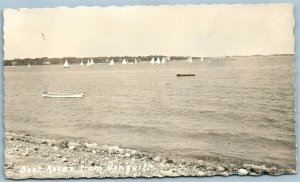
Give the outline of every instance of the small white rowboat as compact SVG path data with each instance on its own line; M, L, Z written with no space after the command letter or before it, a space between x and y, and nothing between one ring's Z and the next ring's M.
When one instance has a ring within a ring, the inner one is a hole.
M84 93L52 93L44 92L40 95L43 97L56 98L80 98L84 96Z

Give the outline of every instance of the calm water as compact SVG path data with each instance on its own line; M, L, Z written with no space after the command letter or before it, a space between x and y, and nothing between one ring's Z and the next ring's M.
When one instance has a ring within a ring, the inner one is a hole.
M278 57L271 60L264 58L241 58L237 60L206 62L195 61L191 65L183 61L173 62L167 65L152 65L148 63L133 65L126 65L116 64L112 67L105 64L98 64L93 67L74 65L69 69L63 69L62 65L34 66L29 70L25 65L13 68L6 67L4 72L5 78L5 124L6 130L53 136L78 138L99 143L142 149L185 158L194 159L205 156L223 159L237 159L279 164L283 167L295 167L295 129L294 62L293 57ZM85 98L43 98L39 95L42 91L57 92L85 92ZM195 73L197 77L187 77L177 78L175 73Z

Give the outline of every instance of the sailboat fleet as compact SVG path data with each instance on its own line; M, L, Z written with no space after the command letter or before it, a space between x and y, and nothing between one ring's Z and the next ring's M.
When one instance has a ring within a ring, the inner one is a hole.
M46 91L46 92L41 93L42 98L43 97L54 98L79 98L84 97L84 93L83 92L79 93L51 93ZM150 60L150 64L166 64L166 60L170 60L170 58L168 57L162 57L161 60L159 56L158 58L157 56L156 61L154 57ZM130 62L124 58L121 63L124 65L129 64L138 64L138 62L136 58L135 57L134 62ZM87 61L86 66L89 67L95 64L95 63L92 57L89 61L89 58ZM67 59L66 59L63 65L63 68L69 68L71 67ZM186 76L195 76L195 74L177 74L177 77ZM192 57L188 57L187 59L188 63L192 63L193 62ZM109 63L110 67L114 65L114 61L112 58ZM80 66L84 66L84 61L80 61ZM27 65L28 69L31 69L31 66L29 62L28 63ZM201 57L200 61L204 61L203 57ZM105 61L108 62L108 61L109 60Z
M168 59L169 60L171 59L168 57L161 57L163 58L157 57L158 58L152 57L150 61L150 64L166 64ZM121 64L125 65L128 64L138 64L138 62L136 58L135 58L133 62L129 62L125 57L121 62ZM91 59L88 59L86 63L86 66L89 67L95 64L95 63L92 57ZM64 64L63 67L66 68L70 68L70 65L67 59L66 59ZM113 59L109 60L111 61L107 60L105 61L110 63L108 65L112 66L116 64L115 63ZM187 57L187 61L190 65L193 61L193 58L191 57ZM84 61L81 61L80 64L80 66L84 66ZM203 63L204 59L202 56L200 59L201 63L202 61ZM28 63L28 68L31 68L30 63Z
M84 97L84 93L83 92L79 93L54 93L44 92L40 95L43 97L58 98L77 98ZM167 60L169 61L170 59L170 57L157 57L156 60L153 56L151 60L150 59L150 64L166 64ZM134 61L129 62L128 60L124 58L121 62L123 65L130 64L138 64L138 61L135 57ZM89 67L95 64L95 63L92 57L91 59L88 59L86 63L86 66ZM63 68L69 68L71 67L67 59L66 59L63 65ZM186 76L195 76L195 74L177 74L177 77ZM107 60L105 61L110 63L108 65L112 66L115 64L113 59L109 60L111 61ZM187 60L187 62L191 64L193 61L192 57L188 57ZM80 61L80 66L84 66L84 61ZM27 66L29 70L31 67L30 63L28 62ZM202 58L201 56L200 61L204 61L203 56Z
M164 56L161 61L159 57L158 57L155 62L155 58L153 57L150 62L150 64L165 64L166 63L166 59Z

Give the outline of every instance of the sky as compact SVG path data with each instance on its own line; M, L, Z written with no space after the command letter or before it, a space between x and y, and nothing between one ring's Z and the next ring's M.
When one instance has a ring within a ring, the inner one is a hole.
M262 4L258 5L184 5L162 6L88 7L66 8L68 7L31 9L4 9L4 59L50 57L86 57L109 56L140 56L155 55L178 56L195 56L199 57L216 56L248 55L261 54L265 55L272 54L293 54L295 41L293 33L294 23L293 6L289 4Z

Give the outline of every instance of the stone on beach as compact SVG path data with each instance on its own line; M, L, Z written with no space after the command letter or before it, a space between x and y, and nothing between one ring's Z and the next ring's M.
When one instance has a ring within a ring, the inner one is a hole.
M225 176L229 176L229 173L227 172L222 172L222 175Z
M163 162L168 163L173 163L173 160L169 159L167 159Z
M73 159L73 163L78 164L79 162L79 160L77 159Z
M91 161L89 163L90 166L94 166L95 164L95 162Z
M128 153L125 153L124 155L125 157L129 157L132 156Z
M55 146L52 148L54 151L58 151L59 149L59 148Z
M38 151L40 149L38 147L34 147L33 150Z
M156 157L152 160L158 162L162 159L160 157Z
M86 148L97 148L99 146L95 143L91 143L91 144L86 142L85 145Z
M14 165L14 163L6 163L4 167L6 168L4 169L13 169Z
M205 164L203 160L198 160L199 167L200 166L204 166L204 164Z
M214 171L216 169L214 167L210 166L209 166L205 168L209 171Z
M218 166L217 169L218 172L222 172L225 171L225 168L221 166Z
M50 155L46 153L44 153L40 156L43 157L48 157Z
M4 139L9 140L14 140L14 137L10 135L8 135L4 137L6 138Z
M75 150L76 148L76 146L69 146L69 150Z
M48 141L44 141L46 140L42 141L41 140L41 144L48 144Z
M69 147L72 146L78 147L82 145L81 144L77 142L68 142L68 145Z
M264 165L258 166L260 165L248 164L244 164L243 166L246 170L251 171L258 174L262 174L266 172L267 170L266 166Z
M238 172L239 175L247 175L248 173L249 172L245 169L239 169Z
M68 142L66 141L61 141L59 144L59 146L63 148L67 148L68 146Z
M21 155L27 157L25 156L29 156L30 155L26 152L22 153L21 154Z
M198 174L200 176L204 176L204 173L201 171L199 171Z

